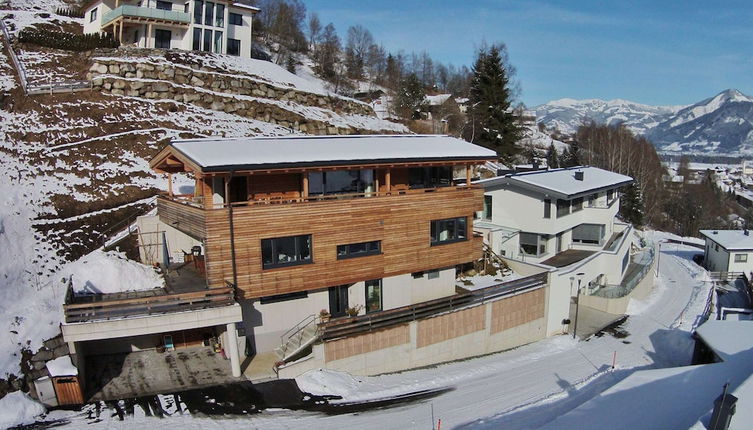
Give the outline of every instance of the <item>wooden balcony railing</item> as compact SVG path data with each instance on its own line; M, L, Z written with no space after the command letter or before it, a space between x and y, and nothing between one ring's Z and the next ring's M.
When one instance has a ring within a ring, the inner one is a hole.
M124 294L101 294L74 297L71 289L69 289L64 306L65 319L67 323L77 323L98 320L160 314L204 309L235 304L235 292L232 286L180 293L168 293L163 290L158 290L147 296L124 298ZM138 296L139 292L133 294Z

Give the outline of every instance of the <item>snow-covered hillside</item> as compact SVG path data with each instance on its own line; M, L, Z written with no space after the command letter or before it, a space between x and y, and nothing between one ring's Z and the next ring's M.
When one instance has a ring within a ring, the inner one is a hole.
M564 99L556 100L535 108L538 120L549 128L556 129L565 134L573 134L581 123L589 119L600 123L612 125L619 123L623 123L636 134L645 135L656 145L658 150L669 153L691 153L715 155L753 155L753 98L733 89L728 89L714 96L687 107L677 106L652 106L621 100L606 101L595 99L582 100Z
M170 139L178 137L284 135L293 133L292 128L266 121L263 117L209 107L200 100L137 97L96 90L68 94L24 96L8 55L0 49L0 89L11 94L0 98L0 192L4 197L0 207L0 307L0 326L4 331L0 345L5 352L0 359L0 379L7 379L9 374L20 375L22 349L37 350L43 341L58 334L68 276L74 272L74 284L88 272L83 261L102 260L103 255L90 255L120 223L150 208L152 195L167 187L165 178L156 175L149 169L148 162ZM334 127L378 133L406 132L405 126L364 113L371 108L357 114L337 111L338 104L357 104L361 102L330 94L319 80L296 76L271 63L211 55L194 58L199 64L176 63L175 67L200 69L201 73L220 75L222 70L227 74L281 89L280 96L291 91L309 96L281 102L269 94L257 97L257 103L281 108ZM30 78L44 81L69 78L83 79L92 64L92 55L15 44L14 48L27 68ZM7 0L0 3L0 16L14 34L24 27L40 24L65 28L81 21L55 15L56 8L66 6L66 2L55 0ZM242 96L218 87L212 92L231 99ZM117 55L118 60L138 63L149 59ZM333 109L327 109L318 101L323 98L332 101ZM104 285L100 277L98 289L121 288L116 285ZM137 267L122 267L131 274L144 270ZM88 259L82 260L72 266L67 263L88 255ZM299 101L310 99L317 103L312 105ZM191 82L182 85L190 90ZM88 281L96 285L93 275Z

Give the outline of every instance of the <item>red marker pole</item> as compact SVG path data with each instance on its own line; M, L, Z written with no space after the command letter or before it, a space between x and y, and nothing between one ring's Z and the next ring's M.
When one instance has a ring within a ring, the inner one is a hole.
M613 354L612 371L613 371L615 367L616 363L616 352L615 350Z
M438 421L437 430L441 430L441 419L438 419Z

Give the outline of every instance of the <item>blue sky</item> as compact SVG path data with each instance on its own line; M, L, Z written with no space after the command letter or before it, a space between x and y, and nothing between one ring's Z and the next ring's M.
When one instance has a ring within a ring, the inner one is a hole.
M474 51L482 41L506 43L522 89L521 100L530 107L558 98L620 98L648 104L674 105L694 103L728 88L734 88L753 96L753 1L605 1L407 0L354 1L348 0L304 0L309 11L316 11L324 25L331 21L343 38L349 25L362 24L390 51L426 51L436 60L457 65L472 65Z

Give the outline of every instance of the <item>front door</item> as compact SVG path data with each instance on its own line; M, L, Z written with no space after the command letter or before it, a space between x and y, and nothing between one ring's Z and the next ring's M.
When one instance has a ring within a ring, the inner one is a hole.
M346 310L348 307L348 289L349 285L341 285L343 286L329 287L329 301L330 313L332 317L340 317L346 315Z
M170 49L171 31L167 30L155 29L155 48L162 49Z

